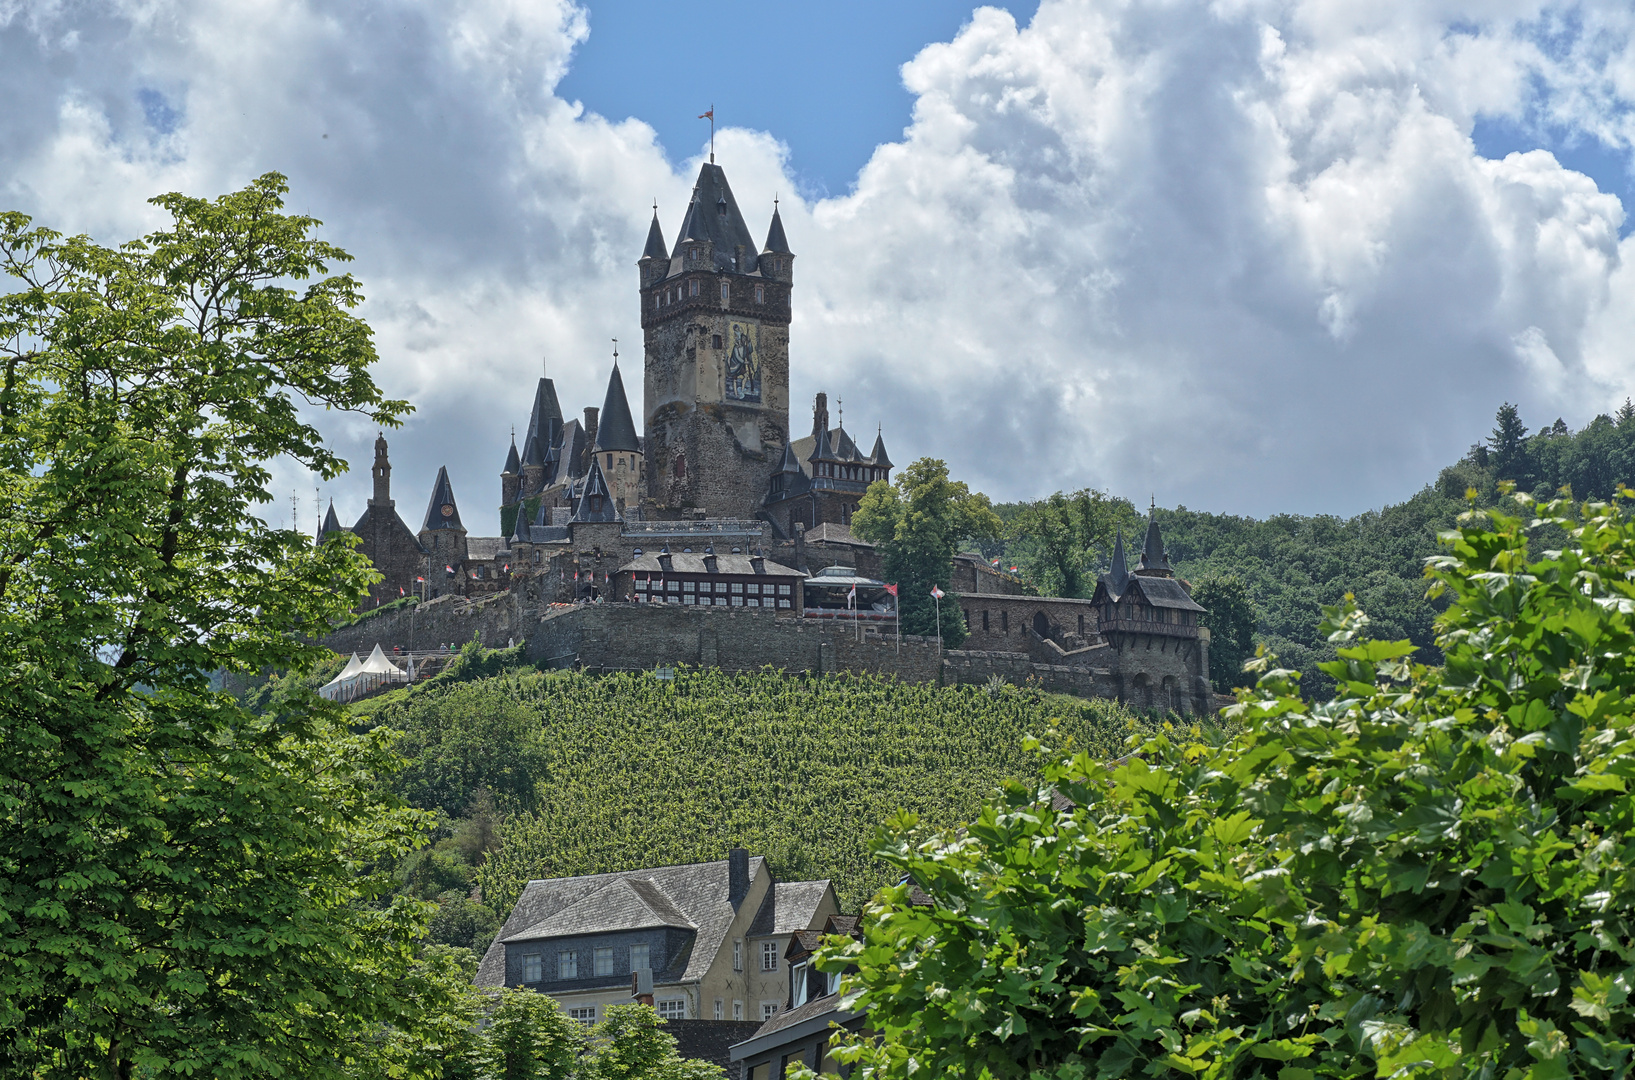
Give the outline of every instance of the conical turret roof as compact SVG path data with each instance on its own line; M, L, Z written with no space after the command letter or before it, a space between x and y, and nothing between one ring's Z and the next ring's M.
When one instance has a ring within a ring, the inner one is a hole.
M838 461L848 463L860 461L861 457L855 443L843 427L837 429L834 449L835 457Z
M502 475L517 475L520 471L520 461L513 433L509 450L504 467L502 469Z
M531 543L531 534L525 510L527 504L519 502L512 534L509 539L511 544Z
M668 255L661 228L655 208L642 258L647 259L668 259Z
M544 464L554 458L554 450L560 445L563 419L553 382L549 377L542 377L538 381L525 441L524 464ZM538 461L529 461L526 440L537 441Z
M641 452L641 444L636 432L620 371L616 363L611 374L602 410L598 422L594 450L601 452Z
M1128 586L1130 575L1128 571L1122 536L1122 528L1117 531L1109 572L1103 580L1115 603L1120 598Z
M778 474L791 474L799 475L804 474L794 452L792 443L786 443L780 465L777 471Z
M870 457L870 463L877 467L892 468L893 464L887 454L883 441L883 432L877 432L877 439Z
M820 428L815 439L813 450L806 460L810 462L833 460L833 454L828 430Z
M446 466L439 469L423 525L421 531L434 530L463 530Z
M544 455L540 446L540 440L530 433L526 439L521 461L521 466L535 466L542 467L546 464Z
M598 461L593 460L584 484L584 490L579 499L572 520L576 522L613 522L618 520L617 512Z
M770 253L785 254L791 254L786 238L779 211L775 207L763 251Z
M1147 576L1172 576L1173 572L1164 549L1162 538L1154 507L1150 512L1149 521L1139 565L1137 573Z
M320 541L328 533L344 531L338 520L334 507L333 499L331 498L327 512L319 528L317 536Z
M686 215L681 226L673 256L681 255L681 243L687 240L708 241L712 246L715 269L748 273L755 269L757 262L757 249L721 168L713 163L705 163L701 168ZM744 253L743 265L734 266L734 257L740 246Z

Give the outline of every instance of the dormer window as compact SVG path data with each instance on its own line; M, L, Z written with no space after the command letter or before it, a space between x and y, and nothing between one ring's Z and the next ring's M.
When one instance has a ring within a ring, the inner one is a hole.
M809 966L804 961L791 966L790 973L792 995L791 1000L791 1007L798 1007L806 1003L808 998Z

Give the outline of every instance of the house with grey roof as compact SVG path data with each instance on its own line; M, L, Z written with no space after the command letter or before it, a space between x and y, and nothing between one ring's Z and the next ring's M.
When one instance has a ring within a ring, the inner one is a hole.
M830 881L776 882L764 859L736 847L721 861L529 882L481 963L475 980L478 986L528 987L556 998L571 1016L588 1024L601 1019L608 1006L632 1001L632 977L649 971L655 1008L665 1019L767 1020L783 1008L788 1000L786 951L797 933L821 929L838 908Z
M836 1028L856 1032L865 1027L865 1013L844 1007L837 974L820 972L814 966L814 958L825 937L832 935L859 937L858 917L834 915L827 919L821 930L795 931L785 951L786 993L785 1004L746 1039L730 1047L729 1058L742 1080L782 1080L791 1065L803 1064L820 1074L841 1072L828 1052Z

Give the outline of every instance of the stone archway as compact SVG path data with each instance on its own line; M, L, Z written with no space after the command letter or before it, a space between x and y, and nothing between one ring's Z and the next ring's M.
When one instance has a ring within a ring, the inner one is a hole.
M1042 639L1049 639L1051 636L1051 625L1044 612L1040 611L1034 615L1032 622L1032 627L1035 633Z
M1139 708L1150 710L1154 709L1154 696L1152 682L1146 672L1135 675L1133 682L1133 703Z

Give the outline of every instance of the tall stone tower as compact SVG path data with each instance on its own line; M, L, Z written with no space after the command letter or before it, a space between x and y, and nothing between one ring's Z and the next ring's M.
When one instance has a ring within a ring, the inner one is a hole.
M757 249L720 166L703 164L673 250L667 253L656 212L639 266L645 350L646 511L659 518L702 509L712 517L752 518L761 508L770 480L780 462L789 437L789 329L793 261L776 208L765 244Z

